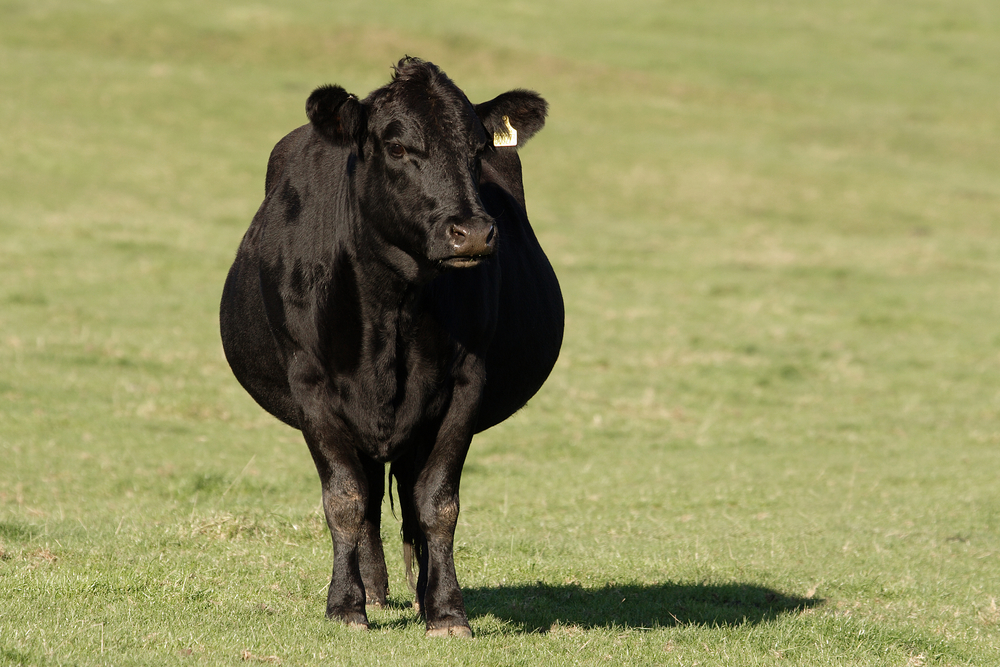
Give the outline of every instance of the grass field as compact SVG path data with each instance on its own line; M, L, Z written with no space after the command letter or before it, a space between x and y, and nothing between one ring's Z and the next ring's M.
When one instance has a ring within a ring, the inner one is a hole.
M292 0L280 4L173 1L0 0L0 665L368 664L950 665L1000 665L1000 16L993 0L618 2L375 3ZM523 150L529 214L563 283L568 330L560 361L545 388L523 412L476 439L465 471L456 560L475 640L426 641L404 584L395 519L384 509L393 605L371 614L372 632L356 634L322 617L332 554L314 469L301 436L263 413L233 380L218 343L216 307L229 262L261 198L267 154L279 137L304 122L304 101L314 86L334 82L362 95L388 80L390 64L406 52L438 63L477 102L516 86L537 89L552 103L548 126Z

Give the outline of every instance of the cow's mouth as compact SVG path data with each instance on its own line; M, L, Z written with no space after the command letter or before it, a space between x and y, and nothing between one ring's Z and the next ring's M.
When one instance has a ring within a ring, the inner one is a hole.
M470 268L478 265L489 259L492 254L478 254L480 255L459 256L455 256L440 260L439 264L443 267L450 268Z

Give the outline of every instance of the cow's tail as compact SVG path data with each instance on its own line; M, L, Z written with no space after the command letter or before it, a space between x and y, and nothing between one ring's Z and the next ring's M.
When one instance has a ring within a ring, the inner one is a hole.
M414 557L418 568L425 561L424 544L420 530L413 502L413 482L405 473L405 467L397 468L394 462L389 469L389 493L391 509L395 517L395 508L392 490L392 480L395 479L399 500L401 519L401 534L403 545L403 553L406 576L409 587L414 596L414 607L419 613L420 609L420 601L417 589L417 575L414 565Z

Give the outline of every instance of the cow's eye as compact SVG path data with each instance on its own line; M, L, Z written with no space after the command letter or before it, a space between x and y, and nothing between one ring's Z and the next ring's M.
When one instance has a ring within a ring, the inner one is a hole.
M401 145L397 143L390 143L387 148L390 156L395 159L399 159L403 158L406 154L406 149Z

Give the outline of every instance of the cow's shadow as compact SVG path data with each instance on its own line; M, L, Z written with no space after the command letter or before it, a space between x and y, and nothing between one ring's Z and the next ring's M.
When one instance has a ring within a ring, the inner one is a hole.
M738 583L723 584L683 583L667 583L647 585L610 585L600 588L587 588L577 585L552 585L539 583L508 587L463 589L469 618L492 615L513 625L523 632L546 632L555 625L590 627L648 628L688 625L731 626L769 622L784 614L800 612L822 604L823 600L791 596L756 584Z

